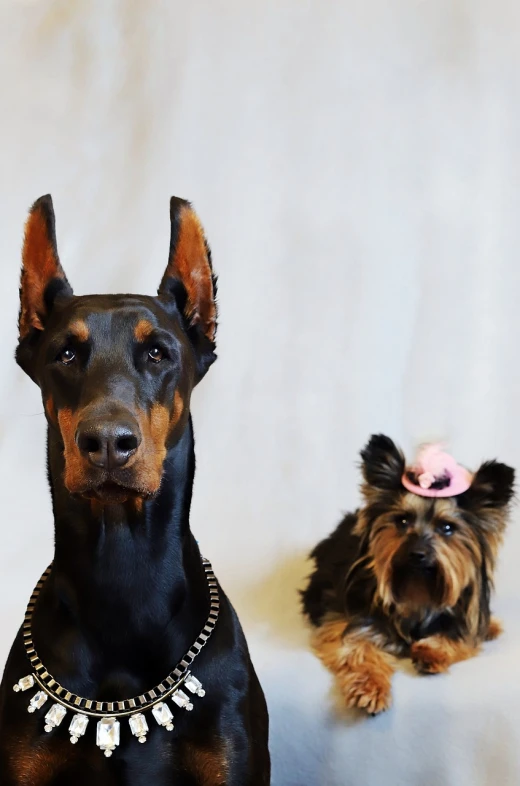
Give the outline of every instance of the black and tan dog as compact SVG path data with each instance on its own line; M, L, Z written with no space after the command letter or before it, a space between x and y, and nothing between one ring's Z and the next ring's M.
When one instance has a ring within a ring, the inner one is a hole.
M13 685L30 672L21 629L8 658L0 693L0 783L6 786L264 786L270 782L267 708L236 613L220 590L220 617L205 648L196 643L211 610L206 569L188 524L195 466L190 394L215 359L216 303L210 253L200 223L187 201L171 199L171 241L168 265L157 296L74 296L58 258L51 197L40 198L31 209L25 232L17 362L41 388L48 425L48 466L55 522L55 558L32 615L32 643L47 672L72 695L100 702L123 702L161 683L188 651L196 653L196 674L207 692L204 698L194 700L194 712L175 711L174 730L168 733L148 714L149 731L141 746L121 720L120 744L104 756L95 743L95 717L86 736L71 746L68 729L71 717L44 732L42 717L50 706L28 715L29 693L13 693Z
M498 637L502 626L490 613L490 595L497 552L502 537L513 492L514 470L496 461L485 462L473 475L453 462L453 486L459 474L459 487L450 489L450 473L436 477L431 473L406 469L403 455L389 438L382 435L372 437L362 453L364 507L346 516L332 535L318 544L311 555L317 566L303 595L303 610L315 627L313 643L316 654L333 673L347 705L375 714L388 708L391 701L391 679L396 665L395 656L411 657L418 672L432 674L446 671L451 664L475 656L483 641ZM451 457L439 453L449 462Z

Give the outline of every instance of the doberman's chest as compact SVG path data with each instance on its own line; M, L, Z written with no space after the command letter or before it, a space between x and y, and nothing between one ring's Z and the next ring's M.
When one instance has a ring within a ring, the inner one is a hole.
M199 653L191 668L206 690L206 695L190 695L194 709L188 712L170 700L163 702L169 709L173 731L162 726L151 709L145 713L148 729L143 745L132 734L128 716L120 717L120 743L108 760L96 744L97 718L90 718L86 732L74 745L70 743L69 725L75 712L68 712L60 726L49 732L44 731L46 712L53 703L50 696L42 708L28 715L27 708L37 686L25 692L14 692L11 687L30 670L20 630L6 668L0 715L0 767L10 773L6 786L139 786L161 786L173 783L189 786L224 784L233 745L226 718L236 715L236 687L226 686L219 675L238 668L241 695L247 694L247 672L245 660L238 657L234 644L232 616L225 596L221 627L217 626L214 636ZM48 669L79 695L103 698L102 692L107 689L113 699L113 687L117 688L121 698L133 695L131 687L139 691L150 686L147 681L154 674L165 676L180 654L184 654L191 632L186 636L166 636L163 641L161 665L157 671L157 659L142 651L139 663L120 664L115 672L104 664L105 679L90 694L93 658L78 657L78 647L69 648L69 659L63 648L63 631L55 630L51 646L43 647L43 637L38 639L42 645L41 654ZM75 665L66 678L60 667L65 662ZM194 630L199 629L207 616L204 610L203 621L195 621ZM165 645L173 638L176 644ZM64 636L70 642L76 639Z
M220 657L205 657L200 673L209 692L205 698L193 699L194 711L174 710L174 730L170 731L158 725L149 712L146 742L142 745L130 732L128 718L121 718L121 743L110 759L106 758L96 744L95 718L90 720L87 732L75 745L71 744L68 729L70 717L50 733L44 731L43 710L29 715L26 710L33 692L15 693L9 688L27 666L22 646L15 646L5 674L6 679L0 717L0 783L4 786L122 786L183 786L219 786L225 784L233 746L226 720L233 709L228 702L229 692L215 678L216 673L227 666Z
M95 748L73 746L61 739L40 739L15 736L8 741L9 772L16 773L12 782L15 786L118 786L169 786L174 783L179 786L218 786L225 784L228 770L228 745L215 735L203 745L191 742L187 738L166 740L160 737L160 730L146 743L147 751L124 750L108 763Z

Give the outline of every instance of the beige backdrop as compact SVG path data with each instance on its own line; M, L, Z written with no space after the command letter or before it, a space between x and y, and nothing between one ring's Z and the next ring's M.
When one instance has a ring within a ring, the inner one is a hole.
M37 390L13 363L21 232L27 208L40 193L53 192L61 257L77 293L120 290L153 293L167 259L169 195L192 198L206 226L220 280L219 360L194 398L198 464L192 527L240 613L271 709L274 786L516 786L520 779L520 620L517 597L520 586L518 514L510 529L498 578L496 604L508 631L477 660L456 667L450 676L427 679L399 673L395 685L395 709L377 720L353 720L335 711L330 678L307 649L307 633L298 615L296 589L308 569L303 557L357 500L357 452L372 431L386 431L409 450L423 438L448 438L458 457L470 466L494 455L519 466L519 340L520 5L513 0L371 0L162 1L158 0L3 0L0 5L0 245L2 278L0 412L1 444L0 659L6 656L34 582L52 556L52 521L45 476L44 419Z

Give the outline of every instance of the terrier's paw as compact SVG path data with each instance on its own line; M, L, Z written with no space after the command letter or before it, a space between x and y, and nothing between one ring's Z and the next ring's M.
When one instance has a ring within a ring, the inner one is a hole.
M380 675L373 671L351 671L343 676L341 683L341 690L348 707L361 709L370 714L375 715L387 710L391 705L391 685L386 676Z
M411 650L411 656L413 664L417 672L421 674L437 674L446 672L451 664L451 660L441 648L422 641L418 641L413 644Z
M503 627L501 622L497 617L492 616L489 624L488 631L486 635L486 641L490 641L494 640L500 636L503 632Z

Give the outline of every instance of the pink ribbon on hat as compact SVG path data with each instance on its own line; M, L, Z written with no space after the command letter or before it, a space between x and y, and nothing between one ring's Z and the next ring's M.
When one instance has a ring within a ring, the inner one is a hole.
M456 462L454 458L443 450L443 446L439 444L429 444L422 447L419 451L414 465L406 470L402 477L402 483L408 491L424 497L449 497L461 494L468 489L472 481L472 474L465 468ZM443 487L431 488L436 483Z

